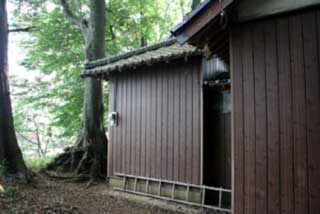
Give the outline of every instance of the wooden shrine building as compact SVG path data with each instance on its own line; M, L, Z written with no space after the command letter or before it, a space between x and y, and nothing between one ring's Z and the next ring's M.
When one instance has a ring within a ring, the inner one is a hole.
M231 129L230 76L224 63L215 58L205 59L200 51L189 45L180 46L175 39L169 39L168 41L135 50L126 54L93 62L86 65L86 69L82 76L88 76L105 79L109 84L109 145L108 174L112 179L113 184L120 176L123 180L123 175L149 178L154 183L153 187L163 184L163 193L154 192L157 196L168 193L171 199L172 185L176 185L177 199L183 195L188 194L189 202L201 202L201 185L223 188L224 193L221 197L220 209L224 200L225 207L230 209L231 167ZM207 199L215 196L211 196L208 189ZM219 188L215 194L222 193Z
M320 60L320 0L206 0L172 31L180 43L189 43L205 51L207 55L213 55L224 60L230 67L231 74L232 118L232 209L234 214L294 213L299 214L315 214L320 212Z
M319 214L320 208L320 0L204 0L198 7L187 15L184 20L171 31L176 38L118 56L88 63L82 76L99 78L107 80L109 85L109 119L108 174L111 178L113 185L124 191L197 205L235 214L266 214L272 213Z

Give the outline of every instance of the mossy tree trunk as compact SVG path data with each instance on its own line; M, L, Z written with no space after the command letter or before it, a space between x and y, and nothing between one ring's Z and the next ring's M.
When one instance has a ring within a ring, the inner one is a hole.
M28 172L25 163L24 163L21 151L18 145L15 131L14 126L11 103L10 94L8 74L8 23L6 5L6 0L1 0L0 3L0 162L5 162L10 172L13 173L26 180L28 180Z
M89 161L90 173L91 177L96 177L100 174L105 175L107 171L107 139L105 133L103 118L104 114L103 103L103 85L102 80L98 80L93 78L85 78L85 85L84 102L83 111L83 124L80 137L76 147L84 148L86 150L81 160L76 169L76 173L81 173L88 165L85 163ZM103 58L105 57L105 16L106 6L104 0L90 0L90 18L88 24L88 28L85 34L84 33L86 44L86 60L91 61Z
M91 78L86 78L84 81L85 87L82 124L79 137L75 145L65 153L55 159L53 163L49 165L48 169L61 169L64 171L71 171L78 175L88 175L94 179L100 176L105 176L107 171L107 140L103 120L104 116L103 101L103 84L102 80ZM66 0L61 0L66 16L72 23L77 25L82 31L85 41L86 47L85 52L87 61L91 61L105 57L105 26L106 6L104 0L90 0L90 18L87 20L77 17L71 10Z

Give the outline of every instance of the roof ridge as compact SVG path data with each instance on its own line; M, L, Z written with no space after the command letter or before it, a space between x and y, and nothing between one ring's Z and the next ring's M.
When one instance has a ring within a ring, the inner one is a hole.
M133 56L142 54L146 52L158 49L164 47L172 45L178 41L174 38L172 38L168 39L168 40L148 46L135 49L126 53L110 57L92 61L85 63L85 69L90 69L99 66L101 66L116 62L117 61L129 58Z

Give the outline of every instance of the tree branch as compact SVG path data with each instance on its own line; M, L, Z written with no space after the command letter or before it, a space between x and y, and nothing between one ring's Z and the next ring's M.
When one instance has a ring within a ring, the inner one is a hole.
M34 29L36 28L34 27L27 27L23 28L19 28L9 29L8 31L9 33L22 32L29 32Z
M113 28L113 26L111 25L109 25L109 29L111 36L110 42L111 41L116 39L116 38Z
M80 27L81 25L81 20L82 22L81 18L76 17L72 12L67 1L68 0L61 0L61 3L64 10L64 12L67 17L70 21L71 22L76 25Z
M86 33L88 26L88 21L80 17L78 17L72 12L68 3L67 0L61 0L61 3L65 14L68 20L73 24L80 28L80 30L84 33Z
M38 146L37 143L31 140L22 134L18 132L16 132L19 137L20 135L20 137L28 142L33 145Z

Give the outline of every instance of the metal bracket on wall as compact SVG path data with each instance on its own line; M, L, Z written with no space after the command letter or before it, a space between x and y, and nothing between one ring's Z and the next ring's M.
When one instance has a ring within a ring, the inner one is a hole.
M231 194L231 190L222 188L218 188L201 185L196 185L185 183L165 180L138 176L130 175L119 173L114 174L121 179L123 183L122 188L114 188L115 190L134 194L144 196L180 203L188 205L210 209L221 212L226 213L230 213L232 212L230 207L226 207L223 204L223 194ZM219 196L217 205L210 205L206 204L206 195L209 191L213 192L218 193ZM196 190L200 192L201 202L197 203L190 200L190 189ZM176 191L178 187L182 187L186 188L186 196L184 200L176 198ZM161 191L164 185L171 185L171 192L170 196L164 196ZM154 194L150 193L150 182L157 184L157 189L158 187L157 193ZM141 182L145 182L145 191L139 191L137 187L139 181ZM130 179L133 180L134 184L133 188L130 188L128 184Z

